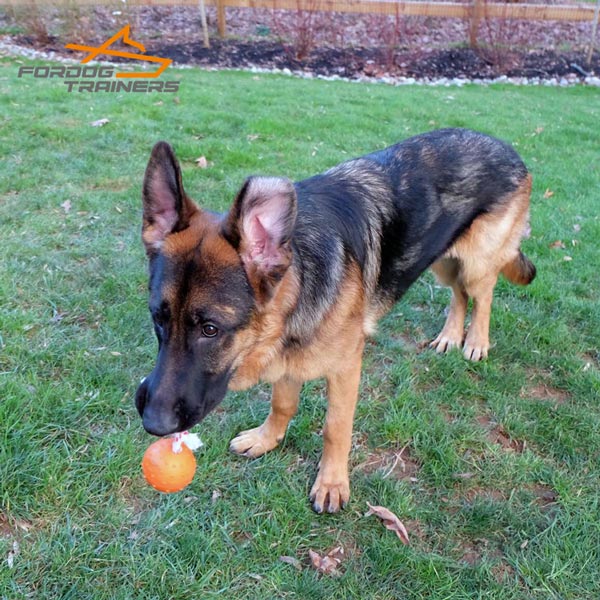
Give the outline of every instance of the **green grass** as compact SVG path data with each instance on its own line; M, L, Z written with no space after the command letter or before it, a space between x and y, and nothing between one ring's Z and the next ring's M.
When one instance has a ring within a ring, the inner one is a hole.
M339 599L596 598L600 584L600 431L598 218L598 91L581 87L565 89L501 87L405 88L311 81L231 72L169 71L169 79L182 79L177 99L168 94L67 94L59 81L16 77L19 60L0 61L0 474L0 595L1 599L333 598ZM266 387L231 395L198 429L206 445L198 454L198 473L187 491L171 496L156 493L143 482L138 463L151 438L144 433L131 400L138 381L153 365L155 345L146 306L146 268L140 240L140 186L151 145L160 138L173 143L182 161L187 192L207 207L224 211L247 174L262 173L300 178L418 132L444 126L468 126L513 141L533 173L532 236L523 246L538 268L538 278L527 289L499 283L491 324L494 345L488 362L469 365L457 352L441 358L418 345L439 331L449 294L426 274L385 319L367 350L351 460L353 496L346 512L317 517L306 499L319 459L325 402L322 381L305 385L300 409L281 448L258 460L247 461L227 453L228 441L242 428L259 423L268 411ZM364 518L367 502L388 506L408 525L413 544L406 548L373 517ZM308 549L323 553L340 544L348 553L338 578L319 575L309 566ZM414 479L402 476L401 463L386 477L401 447ZM302 571L278 560L284 554L301 560ZM6 560L15 540L19 550L10 569ZM211 166L202 171L193 160L205 154ZM100 117L111 121L100 129L89 124ZM561 239L566 248L550 247Z

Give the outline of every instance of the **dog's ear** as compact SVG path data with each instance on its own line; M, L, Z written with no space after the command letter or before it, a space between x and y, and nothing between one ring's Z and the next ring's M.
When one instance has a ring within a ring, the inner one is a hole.
M284 178L252 177L247 179L238 194L224 224L223 231L225 238L238 250L252 284L262 292L266 292L283 277L290 264L292 255L290 241L296 219L297 209L296 193L292 182Z
M186 196L183 186L179 164L171 147L167 142L159 141L153 148L145 173L142 196L143 200L143 219L142 236L148 255L152 254L159 250L168 235L184 229L189 225L190 218L198 209L192 201Z

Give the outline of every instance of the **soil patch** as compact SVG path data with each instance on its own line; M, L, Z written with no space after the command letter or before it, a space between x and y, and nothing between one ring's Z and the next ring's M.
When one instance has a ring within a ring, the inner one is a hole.
M506 431L502 425L494 421L488 415L478 417L477 421L483 428L487 430L487 437L490 442L500 445L505 451L521 453L526 449L526 442L523 440L518 440L511 437Z
M408 480L413 482L417 481L420 464L411 454L409 448L406 447L398 451L391 450L383 451L377 451L370 453L365 461L354 468L367 474L380 473L383 478L391 478L395 480Z
M479 487L474 487L465 491L463 495L464 500L469 503L473 503L477 500L485 500L495 502L499 502L506 499L506 495L503 491L495 489L490 489Z
M555 490L548 486L543 484L537 484L530 489L535 496L537 505L543 510L549 510L556 506L558 499L558 494Z
M568 392L541 383L524 389L521 393L522 397L544 401L550 401L557 405L562 405L570 399L570 396Z

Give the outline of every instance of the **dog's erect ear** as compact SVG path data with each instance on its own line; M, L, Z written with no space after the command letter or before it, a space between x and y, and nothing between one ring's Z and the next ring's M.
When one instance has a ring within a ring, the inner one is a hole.
M171 146L167 142L160 141L154 146L145 173L142 196L143 200L143 220L142 237L149 255L159 250L168 235L184 229L188 226L191 216L198 210L194 203L187 197L183 188L180 167Z
M285 178L249 177L240 190L225 222L223 232L226 238L237 250L241 257L251 281L257 278L261 279L260 287L264 288L264 284L274 284L280 280L289 266L291 259L290 241L296 219L297 209L295 189L291 181Z

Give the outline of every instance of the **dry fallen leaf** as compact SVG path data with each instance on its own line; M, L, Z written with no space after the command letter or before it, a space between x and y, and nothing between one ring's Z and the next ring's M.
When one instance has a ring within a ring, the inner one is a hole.
M338 568L344 557L344 551L342 547L338 546L327 553L326 555L322 556L310 548L309 553L312 565L317 571L326 575L338 576L340 575Z
M14 564L14 560L17 555L18 555L20 551L20 547L18 542L15 540L12 545L12 549L8 552L7 560L7 564L9 568L13 568Z
M205 156L201 156L195 160L196 163L199 168L206 169L208 166L208 162Z
M463 472L459 473L454 473L454 478L459 479L465 480L470 479L474 477L474 473L470 472Z
M34 525L30 522L25 520L16 520L15 523L17 527L26 532L29 532L33 526Z
M393 512L382 506L374 506L368 503L369 511L364 515L367 516L374 515L382 519L384 526L388 529L395 532L399 538L405 545L409 545L409 540L408 533L405 526Z
M551 198L554 194L555 193L548 188L547 188L543 195L544 198L546 199Z
M98 120L97 120L90 123L91 126L94 127L101 127L109 123L110 122L109 119L103 118Z
M280 556L279 559L281 562L292 565L293 566L298 570L302 570L302 566L300 561L296 558L291 556Z
M566 246L562 240L556 240L556 241L550 244L549 247L553 249L564 249L567 247Z

